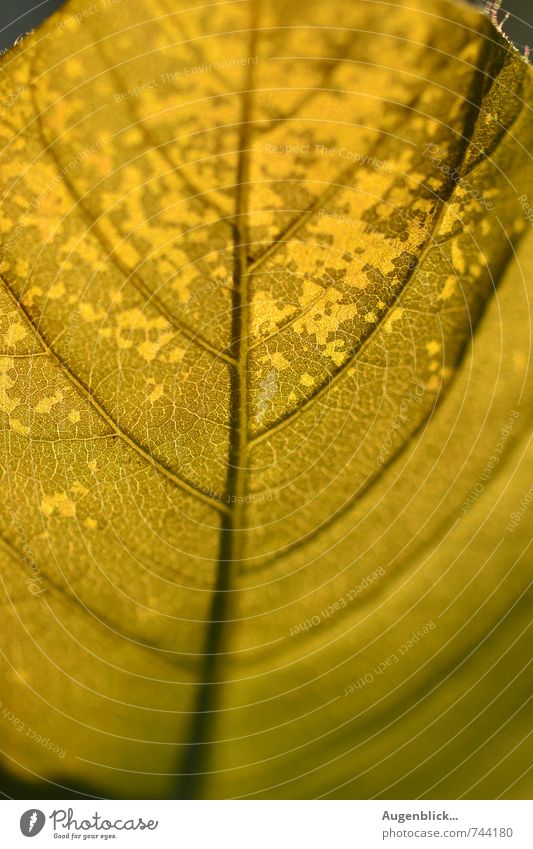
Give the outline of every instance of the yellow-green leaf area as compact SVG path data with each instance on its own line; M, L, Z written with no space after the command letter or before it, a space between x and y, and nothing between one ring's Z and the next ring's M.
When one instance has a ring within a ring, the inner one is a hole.
M244 0L211 4L140 0L136 3L71 1L0 61L0 345L2 653L1 762L4 791L25 798L79 794L125 798L526 798L526 656L531 388L530 369L532 71L479 12L449 0L315 3Z

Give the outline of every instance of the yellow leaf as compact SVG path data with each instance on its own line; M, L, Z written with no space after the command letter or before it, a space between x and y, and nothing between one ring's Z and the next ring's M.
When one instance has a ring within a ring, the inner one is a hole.
M525 645L529 484L527 469L530 404L528 292L532 268L532 72L479 12L446 0L311 3L262 0L204 5L194 2L73 0L1 60L0 411L5 443L1 474L2 692L0 735L4 792L26 798L81 792L121 797L454 798L527 797Z

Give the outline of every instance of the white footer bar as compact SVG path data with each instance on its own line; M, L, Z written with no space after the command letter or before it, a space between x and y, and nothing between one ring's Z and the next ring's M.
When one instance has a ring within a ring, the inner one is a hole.
M145 847L198 849L323 849L328 846L340 849L372 849L379 847L418 849L435 849L449 847L497 847L501 849L531 849L533 842L531 803L522 801L154 801L5 801L0 803L0 845L8 847L88 846Z

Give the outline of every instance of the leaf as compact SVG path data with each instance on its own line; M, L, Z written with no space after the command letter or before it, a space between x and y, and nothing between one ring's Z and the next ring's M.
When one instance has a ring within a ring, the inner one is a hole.
M6 793L143 797L431 798L526 797L526 575L530 391L528 287L531 276L531 71L479 12L450 2L286 4L276 0L205 5L151 0L130 4L73 0L2 60L1 181L1 405L5 455L2 482L3 686L1 734Z

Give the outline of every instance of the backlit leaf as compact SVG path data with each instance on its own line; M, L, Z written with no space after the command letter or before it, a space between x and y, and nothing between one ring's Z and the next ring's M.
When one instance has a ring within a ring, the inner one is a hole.
M64 796L73 791L122 797L519 797L527 795L525 640L529 486L527 467L531 390L528 366L530 335L528 292L532 266L531 71L480 13L446 0L395 2L195 2L74 0L2 59L0 141L0 406L4 448L1 480L2 682L0 735L5 793Z

